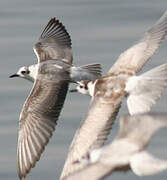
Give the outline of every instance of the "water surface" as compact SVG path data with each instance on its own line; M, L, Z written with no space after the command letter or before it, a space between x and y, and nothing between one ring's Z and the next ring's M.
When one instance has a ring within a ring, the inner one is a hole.
M13 1L9 0L0 0L0 47L1 51L0 72L0 126L0 140L1 144L0 153L0 179L7 180L17 180L16 163L17 131L18 130L19 114L23 104L33 84L20 79L9 79L8 76L16 72L19 67L25 65L29 65L37 62L35 55L32 50L33 45L37 40L42 30L50 18L55 16L62 21L71 35L73 44L74 62L75 65L82 65L88 63L98 62L102 64L105 73L115 61L120 53L124 51L140 38L147 29L157 21L166 9L167 2L163 0L156 1L156 0L149 1L141 0L128 0L124 1L118 0L63 0L59 1L51 0L37 0L39 1L30 0L26 1L18 0ZM41 158L40 161L28 176L26 180L34 179L39 180L43 179L54 180L58 180L66 157L67 151L77 127L86 114L90 98L77 94L68 94L65 105L58 123L56 131ZM149 149L156 154L162 157L167 157L167 148L166 141L167 133L164 131L158 134L155 138ZM156 54L143 69L144 71L161 64L167 62L167 42L166 40ZM155 176L145 177L140 178L131 173L115 173L108 179L123 180L139 180L137 179L150 180L165 179L167 172L163 172ZM166 112L167 101L167 97L166 94L153 110ZM119 123L118 118L114 126L110 139L117 133ZM118 116L127 113L126 104L124 103Z

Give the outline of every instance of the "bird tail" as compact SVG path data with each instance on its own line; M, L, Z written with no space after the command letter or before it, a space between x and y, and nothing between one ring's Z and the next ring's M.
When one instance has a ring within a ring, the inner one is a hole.
M74 67L74 65L71 69L71 80L75 82L83 80L95 80L101 77L102 75L102 69L100 64L89 64L82 66L78 67Z

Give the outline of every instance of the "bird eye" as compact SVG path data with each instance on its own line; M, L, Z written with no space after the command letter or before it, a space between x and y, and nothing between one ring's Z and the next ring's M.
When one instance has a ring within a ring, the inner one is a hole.
M20 72L22 73L20 74L29 74L31 72L28 70L24 71L26 70L24 70Z
M80 88L82 88L84 87L80 85Z
M21 74L25 74L27 72L25 71L21 71Z

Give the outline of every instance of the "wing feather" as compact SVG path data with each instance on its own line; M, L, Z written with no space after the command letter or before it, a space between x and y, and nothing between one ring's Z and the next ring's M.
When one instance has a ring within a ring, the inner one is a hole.
M76 132L69 150L67 158L61 175L61 179L85 167L86 165L82 160L82 158L86 156L89 152L90 151L96 148L98 148L102 146L107 138L108 133L109 134L113 124L116 118L117 113L119 109L121 101L121 97L116 100L108 102L103 101L100 97L94 97L94 99L93 99L86 118L82 123L80 127ZM82 162L80 163L73 163L78 160Z
M163 65L157 67L141 75L132 77L127 81L125 91L129 94L127 99L127 103L130 114L144 113L150 111L151 107L156 104L156 102L162 95L162 94L167 86L167 64L163 64Z
M140 71L143 66L153 55L159 47L162 41L165 37L167 33L167 12L165 12L162 17L158 20L156 24L151 27L146 33L144 37L136 44L121 54L116 62L109 71L109 73L117 71L120 71L124 69L128 69L136 72Z
M19 178L21 179L27 175L27 174L40 158L40 157L46 146L48 142L51 137L57 123L58 118L64 103L64 102L68 88L68 84L66 81L52 82L45 82L41 80L37 79L33 88L23 107L23 109L20 117L18 141L17 161Z
M34 51L37 56L39 62L41 62L49 60L58 59L60 60L65 59L67 63L72 64L72 61L71 40L70 36L65 27L60 21L55 18L52 18L48 23L44 29L38 41L35 45L34 47Z
M110 173L111 173L114 168L112 166L108 166L105 164L104 164L97 162L98 163L94 163L87 166L81 170L80 170L73 174L68 177L63 178L62 180L88 180L86 179L95 180L101 180L108 176L109 174Z

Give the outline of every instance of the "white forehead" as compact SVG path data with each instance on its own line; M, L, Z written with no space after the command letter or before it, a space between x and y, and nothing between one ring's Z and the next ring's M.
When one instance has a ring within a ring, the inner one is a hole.
M79 86L81 85L85 85L85 82L83 81L79 81L77 82Z
M28 69L28 67L26 66L21 67L18 71L19 72L23 71L27 71Z

